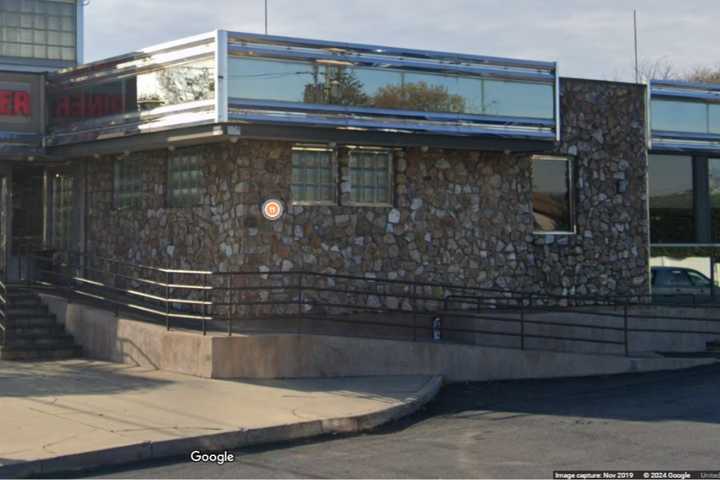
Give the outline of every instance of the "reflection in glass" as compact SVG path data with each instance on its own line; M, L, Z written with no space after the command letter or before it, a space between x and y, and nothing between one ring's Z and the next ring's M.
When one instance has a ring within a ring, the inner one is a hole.
M703 103L678 101L656 100L652 100L651 106L652 114L651 122L653 130L661 130L683 132L708 133L708 105Z
M720 243L720 158L709 158L708 176L709 188L710 204L712 220L712 241L716 243Z
M139 110L147 110L161 106L174 105L196 101L214 99L214 64L212 60L204 62L171 66L155 72L141 75L137 77L137 102Z
M214 62L209 60L172 66L159 70L124 79L57 93L49 93L50 121L54 125L121 114L150 110L154 108L203 100L213 100L215 95Z
M708 114L709 118L709 133L716 134L720 134L720 105L714 104L709 105L709 110Z
M573 231L571 194L572 188L570 159L560 159L534 158L532 162L532 196L534 220L534 230L538 232L569 232Z
M229 98L267 100L419 111L446 113L487 114L554 119L554 89L552 85L521 82L489 80L478 77L436 73L410 72L388 69L357 67L350 65L302 62L236 57L229 60Z
M692 161L691 157L670 155L649 155L649 178L651 243L690 243L694 241L695 222L693 208L693 184Z
M485 113L504 116L520 116L534 118L551 118L554 106L554 91L549 85L521 83L505 81L485 80L484 85Z

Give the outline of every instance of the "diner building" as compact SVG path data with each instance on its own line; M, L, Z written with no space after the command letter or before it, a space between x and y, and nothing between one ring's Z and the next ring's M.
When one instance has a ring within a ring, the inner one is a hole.
M465 284L471 286L576 295L645 295L649 293L650 233L655 242L713 242L712 161L708 153L716 144L712 101L718 93L710 87L623 83L560 77L557 63L232 32L220 30L99 61L39 73L0 72L0 167L2 174L2 247L7 276L22 276L16 258L24 252L78 251L147 265L230 271L307 271ZM262 209L268 200L275 202L272 216ZM673 101L689 111L680 120ZM648 142L652 151L648 194Z

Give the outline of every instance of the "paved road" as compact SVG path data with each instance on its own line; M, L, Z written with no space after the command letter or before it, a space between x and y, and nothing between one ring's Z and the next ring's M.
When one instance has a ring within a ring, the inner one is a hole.
M680 372L627 375L587 379L479 383L449 386L421 413L373 433L364 435L238 451L235 463L222 465L189 463L186 458L160 463L136 465L124 470L92 472L93 476L132 478L175 478L402 477L549 477L554 469L720 469L720 364Z

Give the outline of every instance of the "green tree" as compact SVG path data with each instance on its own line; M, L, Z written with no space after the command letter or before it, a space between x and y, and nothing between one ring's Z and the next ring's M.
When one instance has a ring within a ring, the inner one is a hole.
M373 98L373 106L381 108L441 112L450 112L459 113L465 111L465 101L462 96L449 93L446 87L441 85L430 85L424 81L413 83L407 83L403 85L387 85L378 89Z
M320 72L317 67L314 74L314 82L306 85L304 91L304 103L326 104L346 106L367 106L369 103L369 97L364 91L364 85L355 75L353 71L343 66L324 66L324 72ZM324 81L319 80L321 76L324 76Z

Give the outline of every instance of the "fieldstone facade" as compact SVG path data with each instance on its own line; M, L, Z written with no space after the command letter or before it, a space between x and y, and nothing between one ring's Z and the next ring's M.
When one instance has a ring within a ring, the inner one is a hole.
M408 148L394 151L394 197L392 207L335 206L293 206L290 192L292 143L276 141L250 141L194 147L203 159L204 194L200 206L189 208L166 208L167 156L173 152L159 151L132 154L143 157L143 208L118 210L112 208L113 158L88 159L87 251L149 265L201 268L223 271L301 270L362 275L373 274L382 278L447 282L476 286L568 294L646 294L649 290L649 261L645 133L644 88L638 85L570 79L561 80L562 142L553 153L573 157L577 233L573 235L536 235L533 230L530 154ZM260 203L271 196L281 198L289 205L285 216L273 224L260 215ZM341 155L339 162L341 200L349 194L348 170Z

